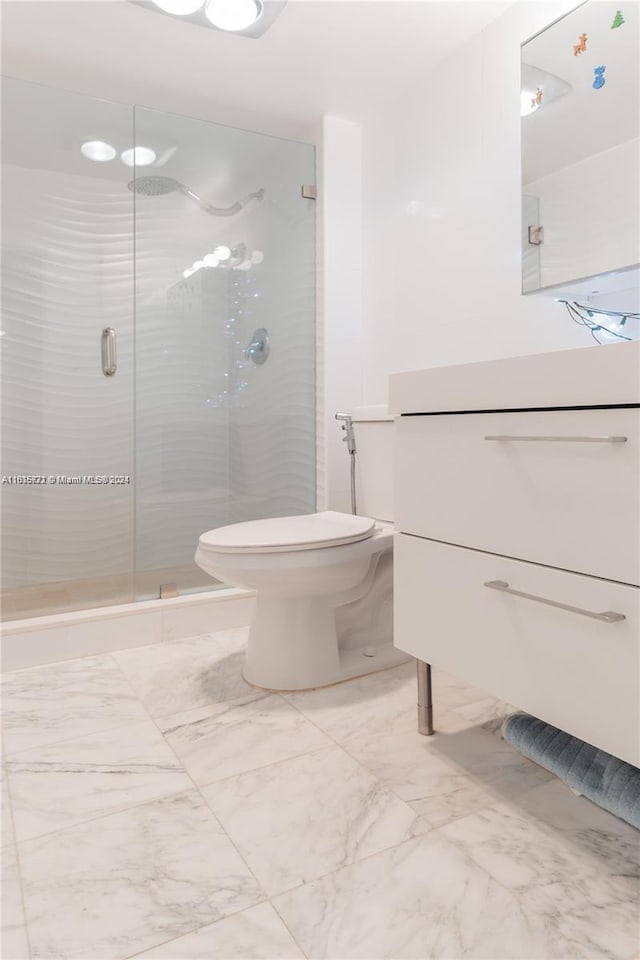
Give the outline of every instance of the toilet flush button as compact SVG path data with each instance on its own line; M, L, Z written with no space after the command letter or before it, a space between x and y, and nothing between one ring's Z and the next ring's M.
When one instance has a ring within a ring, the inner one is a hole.
M368 646L363 649L363 655L370 658L374 658L376 655L376 651L375 647Z

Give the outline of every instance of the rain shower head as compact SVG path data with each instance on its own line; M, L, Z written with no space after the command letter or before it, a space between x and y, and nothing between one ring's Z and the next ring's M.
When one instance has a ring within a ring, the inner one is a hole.
M174 192L178 192L194 201L204 212L216 216L230 216L240 211L251 199L262 200L264 195L264 188L250 194L242 201L238 201L228 208L218 208L206 202L190 189L176 180L167 176L147 175L135 179L129 182L128 189L140 195L149 196L162 196Z
M137 178L129 182L128 187L129 190L138 194L148 196L159 196L174 192L186 192L186 188L174 179L169 177L148 175Z

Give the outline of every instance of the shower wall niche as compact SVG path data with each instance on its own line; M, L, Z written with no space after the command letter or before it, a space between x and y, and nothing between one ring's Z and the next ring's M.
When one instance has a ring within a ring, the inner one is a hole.
M10 619L158 597L161 587L183 593L215 585L192 561L197 539L205 529L248 519L315 510L315 203L301 196L301 185L315 182L314 147L141 108L114 104L7 78L3 83L2 381L2 550L3 618ZM245 353L257 328L267 328L271 347L267 362L258 365ZM106 328L115 331L117 366L115 376L104 376L101 349ZM113 146L113 159L95 162L81 153L82 143L96 139Z

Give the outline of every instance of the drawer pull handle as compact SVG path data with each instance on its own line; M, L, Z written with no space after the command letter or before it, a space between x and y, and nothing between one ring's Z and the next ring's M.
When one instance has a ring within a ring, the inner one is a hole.
M510 587L507 582L500 580L494 580L483 583L485 587L508 593L513 596L519 597L555 607L601 621L611 623L623 621L626 619L625 615L614 611L595 612L516 590Z
M623 443L629 439L625 436L538 436L534 435L530 436L508 435L485 435L484 439L490 441L514 441L537 442L574 442L597 443Z

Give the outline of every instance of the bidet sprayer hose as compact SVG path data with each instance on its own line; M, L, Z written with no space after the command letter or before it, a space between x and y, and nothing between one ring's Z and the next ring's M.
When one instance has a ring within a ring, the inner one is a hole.
M335 413L335 419L342 422L342 429L346 435L342 439L347 443L347 447L350 458L350 478L351 500L352 514L357 515L355 474L356 462L356 451L355 436L352 417L347 414Z
M355 475L356 461L355 451L350 454L350 484L351 498L352 514L357 516L356 491Z

